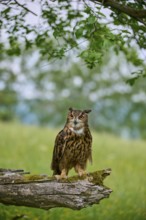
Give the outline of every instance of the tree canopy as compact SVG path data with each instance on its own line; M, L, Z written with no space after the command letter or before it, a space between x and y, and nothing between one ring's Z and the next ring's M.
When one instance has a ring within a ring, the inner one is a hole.
M128 61L137 66L141 66L141 67L134 79L140 76L145 76L145 64L146 34L146 3L142 0L92 0L72 0L74 1L58 0L23 1L15 0L1 0L1 15L2 19L0 25L2 31L1 50L4 54L20 56L25 50L32 48L37 48L43 58L48 60L55 59L61 59L71 50L75 52L75 56L83 59L86 64L90 69L101 63L105 53L112 47L117 55L121 50L126 56Z

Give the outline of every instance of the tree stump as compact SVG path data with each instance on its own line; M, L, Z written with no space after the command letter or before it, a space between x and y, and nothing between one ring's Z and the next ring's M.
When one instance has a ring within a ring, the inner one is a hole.
M99 203L99 201L105 198L108 198L112 190L107 187L103 185L103 181L106 176L110 175L112 169L107 169L93 172L81 177L76 176L70 177L67 179L63 179L58 181L53 177L49 177L46 175L30 175L30 173L22 170L0 169L0 203L7 205L11 205L32 207L44 209L46 210L57 207L65 207L70 208L75 210L79 210L88 206Z

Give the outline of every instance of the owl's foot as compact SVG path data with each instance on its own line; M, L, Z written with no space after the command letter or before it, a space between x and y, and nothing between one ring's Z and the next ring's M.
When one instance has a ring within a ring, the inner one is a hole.
M57 180L66 179L69 177L65 175L55 175L55 177Z
M79 177L84 176L82 175L87 175L86 171L78 164L75 166L75 171L78 173Z
M86 171L84 170L79 170L78 174L80 177L86 175L87 175Z
M67 179L68 178L66 174L67 173L65 169L62 170L60 175L55 175L55 178L58 180L63 179Z

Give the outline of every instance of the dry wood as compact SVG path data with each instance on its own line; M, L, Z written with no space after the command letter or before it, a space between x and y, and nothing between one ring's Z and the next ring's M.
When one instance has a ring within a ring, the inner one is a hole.
M93 204L97 204L102 199L109 197L112 190L107 187L103 185L103 181L106 176L110 175L112 169L107 169L90 173L86 176L81 177L75 176L71 177L67 179L58 181L53 177L49 177L46 175L28 175L28 172L24 172L23 170L14 170L0 169L0 203L7 205L11 205L32 207L44 209L48 210L48 209L56 207L65 207L78 210L84 208Z

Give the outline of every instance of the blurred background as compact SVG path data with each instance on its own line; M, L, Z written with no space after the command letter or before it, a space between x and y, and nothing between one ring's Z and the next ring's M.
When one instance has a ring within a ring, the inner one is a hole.
M97 131L104 131L116 134L126 138L146 138L145 120L146 104L146 93L145 80L142 78L137 81L133 87L126 82L133 70L133 66L128 64L123 53L116 55L112 49L104 56L102 63L93 69L88 69L80 59L72 59L73 55L71 53L65 58L60 61L58 60L48 62L41 59L37 51L30 51L18 57L6 57L1 60L0 77L0 120L5 122L16 121L27 124L34 124L52 127L63 126L65 122L68 109L70 106L76 109L92 108L92 113L90 116L90 123L92 128Z
M1 12L0 55L0 168L24 169L34 174L44 174L53 175L50 166L55 138L59 130L64 126L69 106L78 109L93 109L89 116L89 123L93 138L93 164L87 167L89 172L106 168L112 168L112 175L105 180L105 184L113 190L109 199L102 200L100 204L78 211L61 208L47 211L31 208L0 205L0 219L5 220L23 219L36 220L68 220L72 219L79 220L111 220L115 219L122 220L146 220L146 143L146 52L146 34L145 20L138 20L116 9L102 5L100 1L71 1L59 0L54 1L42 0L34 1L0 0ZM117 0L117 4L122 11L122 6L129 7L139 10L146 10L145 1L135 1ZM74 175L73 170L69 175Z

